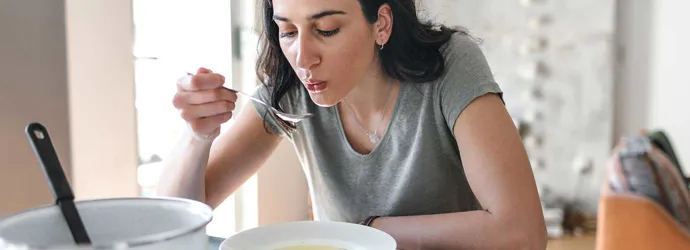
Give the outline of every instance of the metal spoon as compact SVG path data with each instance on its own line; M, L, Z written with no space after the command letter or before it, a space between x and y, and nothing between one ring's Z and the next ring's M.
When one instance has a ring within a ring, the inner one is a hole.
M26 128L25 132L38 159L41 164L45 176L49 181L56 203L59 207L76 243L80 245L85 244L91 244L90 239L87 233L78 211L74 203L74 195L61 165L46 128L41 123L31 123Z
M247 93L242 92L231 88L223 87L227 90L238 94L246 97L270 109L275 115L284 120L290 122L296 123L309 118L313 116L313 113L294 114L283 112L275 108L261 100ZM190 81L193 74L189 73L180 81Z
M295 114L286 113L276 109L270 105L257 98L256 98L249 94L236 90L230 88L224 87L224 88L228 90L244 96L251 99L252 100L269 108L275 115L286 121L296 123L309 118L313 116L313 113Z

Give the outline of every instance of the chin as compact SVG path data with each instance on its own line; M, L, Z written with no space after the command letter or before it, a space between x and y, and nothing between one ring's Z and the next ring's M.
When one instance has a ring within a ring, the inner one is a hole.
M327 108L330 107L337 105L340 101L339 99L331 97L322 93L316 93L318 94L309 93L310 97L313 103L314 103L318 106Z

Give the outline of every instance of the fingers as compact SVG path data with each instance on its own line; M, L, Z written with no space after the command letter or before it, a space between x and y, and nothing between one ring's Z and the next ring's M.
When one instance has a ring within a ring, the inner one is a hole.
M206 131L210 132L218 128L222 124L228 121L232 118L232 112L216 115L193 120L188 123L192 130L197 132Z
M181 109L180 110L180 115L185 121L191 122L196 119L210 117L215 116L221 114L232 112L235 108L235 103L226 101L216 101L218 102L206 103L207 104L189 105Z
M218 89L189 92L182 91L176 94L173 100L173 103L176 108L182 108L187 105L194 104L203 104L215 102L219 101L223 101L236 102L237 98L237 94L224 88L216 88Z
M213 73L211 70L203 67L201 67L197 70L197 74L200 74Z
M183 91L191 91L210 90L218 88L222 86L225 82L225 78L222 74L213 73L208 70L201 68L196 72L202 72L195 75L188 75L180 79L177 84L179 89Z
M189 74L179 80L177 84L178 90L173 99L173 104L179 111L182 118L188 123L195 135L206 138L217 136L218 127L232 118L232 113L235 108L235 103L238 95L234 92L222 87L225 80L224 76L214 73L210 70L205 68L199 68L195 75Z

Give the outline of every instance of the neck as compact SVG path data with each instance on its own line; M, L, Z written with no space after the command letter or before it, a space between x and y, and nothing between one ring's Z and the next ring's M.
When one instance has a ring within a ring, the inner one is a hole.
M352 90L346 97L345 100L355 111L360 116L365 117L383 112L385 106L391 103L390 102L389 97L395 97L392 92L396 91L396 82L388 77L379 70L376 74L371 74L364 77ZM388 99L388 103L383 103L387 101Z

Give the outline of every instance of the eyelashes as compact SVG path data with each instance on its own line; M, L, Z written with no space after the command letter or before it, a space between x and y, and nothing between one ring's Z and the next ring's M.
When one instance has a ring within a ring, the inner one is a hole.
M327 31L317 30L317 32L326 37L327 37L333 36L339 33L340 29L336 29Z
M340 29L335 29L331 30L326 30L328 31L321 30L317 30L317 32L321 35L325 37L330 37L335 35L339 33ZM293 36L297 33L293 31L294 32L284 32L279 34L279 37L282 38L286 38L295 37Z
M295 32L283 32L285 33L280 33L279 36L281 38L286 38L294 36Z

